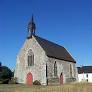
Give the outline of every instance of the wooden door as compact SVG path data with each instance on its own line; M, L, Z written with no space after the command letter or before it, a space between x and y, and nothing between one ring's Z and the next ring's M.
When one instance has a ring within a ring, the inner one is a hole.
M33 83L33 77L31 73L28 73L26 78L26 82L28 85L32 85Z
M63 74L61 72L60 79L60 84L63 84Z

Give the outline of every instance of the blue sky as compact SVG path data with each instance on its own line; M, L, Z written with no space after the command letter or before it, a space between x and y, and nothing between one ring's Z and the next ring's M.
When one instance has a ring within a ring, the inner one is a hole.
M23 44L26 39L27 35L27 25L31 18L32 12L34 15L34 17L36 25L36 34L39 36L47 39L63 46L68 50L77 62L77 66L84 65L92 65L92 40L91 42L92 36L92 1L90 0L0 0L0 60L2 63L2 64L7 66L11 68L11 69L15 67L16 63L16 56L18 53Z

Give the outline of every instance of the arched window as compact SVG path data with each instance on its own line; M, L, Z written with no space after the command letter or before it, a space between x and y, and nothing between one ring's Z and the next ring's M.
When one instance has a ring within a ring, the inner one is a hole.
M69 68L70 72L70 77L72 77L72 65L70 63L70 70Z
M31 49L28 51L28 66L33 66L34 64L34 55Z
M54 67L54 76L57 76L57 65L55 60Z

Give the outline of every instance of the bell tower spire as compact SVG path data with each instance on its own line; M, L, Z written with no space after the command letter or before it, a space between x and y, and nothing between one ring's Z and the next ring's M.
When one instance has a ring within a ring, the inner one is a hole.
M28 24L28 38L32 38L32 35L35 35L36 26L34 21L33 14L31 20Z

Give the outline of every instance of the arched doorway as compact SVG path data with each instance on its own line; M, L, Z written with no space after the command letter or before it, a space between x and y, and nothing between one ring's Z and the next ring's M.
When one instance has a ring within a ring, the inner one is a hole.
M26 79L26 83L30 85L32 85L33 81L33 77L31 73L29 72L27 75Z
M63 74L61 72L60 77L60 84L63 84Z

